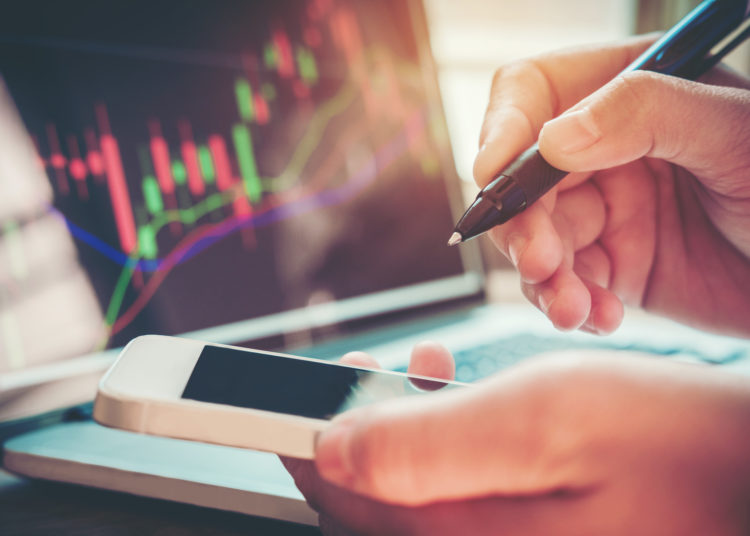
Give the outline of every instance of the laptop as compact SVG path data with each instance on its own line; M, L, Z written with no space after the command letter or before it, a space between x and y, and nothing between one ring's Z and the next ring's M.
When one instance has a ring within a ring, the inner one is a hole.
M445 343L457 357L457 380L481 378L537 352L562 348L626 348L695 361L720 363L745 371L750 351L744 341L702 334L662 321L630 315L622 329L609 338L556 333L539 313L526 304L485 305L486 283L475 241L452 249L445 243L465 205L453 160L420 0L347 1L343 0L104 2L79 0L65 3L18 3L5 8L0 28L0 417L4 422L4 467L23 476L74 483L313 525L317 519L273 454L108 430L89 419L97 380L125 343L138 334L158 333L333 359L352 349L367 349L386 367L404 371L412 344L427 337Z

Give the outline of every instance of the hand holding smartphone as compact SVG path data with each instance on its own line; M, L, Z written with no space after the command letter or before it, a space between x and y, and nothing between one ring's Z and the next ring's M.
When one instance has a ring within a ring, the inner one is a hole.
M136 338L127 345L100 383L94 407L94 419L103 425L149 434L269 451L292 457L313 459L316 435L326 427L331 418L349 409L392 398L414 395L465 384L388 371L371 369L263 351L207 343L174 337L149 335Z

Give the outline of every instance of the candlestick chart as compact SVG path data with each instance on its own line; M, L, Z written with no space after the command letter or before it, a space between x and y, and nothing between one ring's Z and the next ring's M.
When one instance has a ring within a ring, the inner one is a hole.
M448 228L452 220L441 172L442 155L449 150L440 111L430 101L418 44L403 26L410 24L407 9L401 2L368 3L314 0L267 3L241 2L136 2L115 6L81 1L75 16L63 5L40 26L32 15L33 7L16 7L16 24L0 32L0 71L18 107L55 195L47 211L65 222L99 299L108 332L102 346L119 344L142 332L178 333L304 306L321 293L339 299L460 272L460 260L441 246L444 233L426 232L438 222ZM434 212L430 218L413 216L415 199ZM398 247L396 237L412 234L418 247Z

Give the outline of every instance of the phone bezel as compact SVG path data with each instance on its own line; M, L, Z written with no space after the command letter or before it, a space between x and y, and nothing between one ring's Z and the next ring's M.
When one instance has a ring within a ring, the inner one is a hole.
M145 335L133 339L122 351L113 365L100 381L94 407L94 419L101 424L136 432L268 451L299 458L313 458L317 435L330 423L326 420L186 399L181 396L204 346L208 345L320 363L329 366L341 366L397 376L406 376L399 372L342 364L316 359L167 336ZM459 382L441 380L448 384L463 385ZM435 379L416 375L407 375L414 378Z

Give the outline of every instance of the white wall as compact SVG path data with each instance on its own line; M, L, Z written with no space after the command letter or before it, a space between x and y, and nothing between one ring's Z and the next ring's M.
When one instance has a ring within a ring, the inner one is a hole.
M441 88L458 171L461 177L472 182L472 166L478 143L478 136L488 98L491 79L496 68L506 62L540 52L587 43L617 40L632 33L634 25L633 0L425 0L434 54L438 65Z

